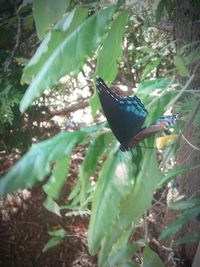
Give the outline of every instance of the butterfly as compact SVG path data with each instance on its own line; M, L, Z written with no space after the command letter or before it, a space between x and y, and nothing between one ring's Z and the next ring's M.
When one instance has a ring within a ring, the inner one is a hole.
M155 133L164 129L166 129L174 125L176 121L178 114L166 116L160 118L154 123L147 128L144 128L143 125L147 116L148 116L148 112L145 107L137 96L131 97L123 97L118 95L108 87L105 83L102 78L96 76L96 86L98 94L105 116L112 131L114 135L121 145L120 150L125 151L129 150L132 148L145 138L150 136Z

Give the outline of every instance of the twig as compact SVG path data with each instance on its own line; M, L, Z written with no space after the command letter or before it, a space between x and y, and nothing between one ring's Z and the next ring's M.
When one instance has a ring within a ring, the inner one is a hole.
M182 138L194 149L200 151L200 148L197 147L189 142L189 141L182 133Z
M9 57L5 60L4 65L4 71L7 72L9 67L11 63L15 53L18 47L20 42L21 30L21 19L19 14L17 15L18 21L17 31L16 38L16 42L14 47Z
M144 233L145 243L148 243L148 229L147 216L147 212L145 212L144 215L144 231L145 235Z
M157 29L171 33L173 33L174 25L174 23L172 22L163 21L155 23L154 23L151 25L149 26L153 27L157 28Z
M5 143L2 139L1 141L1 145L2 144L7 154L9 153Z
M194 119L198 112L200 108L200 99L197 103L197 104L193 112L192 113L190 118L185 125L182 131L182 134L185 130L185 129L189 128L188 127Z
M186 91L189 86L194 79L197 71L200 64L200 60L195 67L191 76L189 79L177 95L173 100L173 101L170 102L170 106L172 106L184 92L185 91Z
M200 168L200 164L197 165L191 168L194 169L192 170L199 168Z
M159 247L160 247L165 250L167 251L171 251L169 252L173 251L173 249L169 247L167 247L163 245L162 245L154 238L153 237L152 242L153 242Z

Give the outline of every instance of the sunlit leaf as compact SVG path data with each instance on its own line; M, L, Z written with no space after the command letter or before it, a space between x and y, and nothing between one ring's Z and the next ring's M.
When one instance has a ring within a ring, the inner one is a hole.
M137 166L138 170L138 174L136 178L136 183L135 185L127 196L123 201L120 208L120 218L121 224L125 227L131 224L132 221L136 223L139 218L143 215L146 210L150 208L153 195L154 191L156 187L159 182L162 175L158 167L157 161L156 150L144 149L140 160L140 164L141 165ZM153 146L153 139L148 139L146 142L146 146ZM148 167L151 166L151 168Z
M95 254L99 247L102 241L106 240L105 243L104 252L99 251L104 257L104 261L109 253L109 251L120 236L122 231L126 229L132 222L136 222L145 211L150 207L154 190L159 180L161 175L157 167L157 163L155 151L144 150L139 165L134 165L135 159L130 152L124 153L119 152L109 155L102 169L93 200L92 215L90 222L88 243L89 242L90 253ZM150 144L152 147L152 139ZM152 168L148 168L150 164ZM139 175L136 178L135 174ZM145 193L145 199L143 196Z
M28 88L22 100L20 105L20 109L23 113L35 98L39 97L47 87L54 85L61 77L72 72L77 72L83 65L86 58L90 56L93 51L97 48L101 41L102 36L104 35L107 29L108 24L115 10L116 6L111 6L98 12L91 16L86 20L82 24L69 34L69 36L60 43L49 57L45 62L42 67L37 74Z
M95 92L92 97L91 96L89 103L90 101L90 105L92 112L92 116L95 117L97 113L97 112L100 108L101 105L100 104L99 98L96 91Z
M124 176L124 173L128 173L130 184L129 183L130 189L126 191L124 195L118 196L119 200L121 198L120 204L120 208L115 208L120 210L118 216L116 212L116 217L114 221L111 226L106 228L106 234L102 232L102 239L100 252L98 257L101 262L100 266L104 266L103 263L107 262L107 258L109 259L114 247L118 242L124 234L126 230L131 229L130 225L133 223L137 223L139 219L146 210L150 207L156 185L159 180L161 175L157 167L157 162L156 158L155 151L151 151L143 150L139 153L138 149L134 149L132 152L132 160L127 161L126 157L131 154L123 155L121 160L124 164L122 169L123 174L121 176L123 180ZM149 169L148 165L149 159L151 159L152 173L149 173ZM152 146L152 138L146 141L146 146ZM116 190L114 186L110 199L110 203ZM122 250L125 244L121 244L121 248ZM109 216L114 216L114 214L109 213ZM102 218L103 222L104 220L103 216ZM150 156L148 153L150 152ZM139 159L135 160L139 157ZM143 197L145 194L145 198Z
M43 206L49 211L59 216L61 216L60 212L60 208L58 204L50 197L47 197L45 201L43 202Z
M190 73L188 68L185 63L182 57L178 55L175 55L174 58L174 64L178 70L180 75L184 77L189 77Z
M112 149L108 156L100 173L99 174L99 178L96 190L94 195L92 209L92 216L90 221L88 243L89 241L89 248L91 253L95 254L102 239L106 234L109 230L109 229L115 221L119 211L119 205L121 200L131 189L131 180L133 179L130 174L132 168L128 169L123 161L124 155L128 161L132 159L127 154L120 152L114 152Z
M43 253L44 252L57 245L60 244L64 237L58 236L54 236L56 237L52 237L45 245L43 249Z
M37 33L39 38L43 37L44 35L48 30L51 25L56 22L57 19L62 16L65 11L66 11L70 1L68 0L59 0L58 2L54 0L33 0L33 13L36 26Z
M61 228L59 229L49 231L49 233L51 236L60 237L64 237L68 234L67 233L64 229Z
M56 24L52 30L52 31L47 34L34 55L30 60L25 68L24 67L23 74L21 80L21 84L28 83L29 83L31 79L33 79L41 69L45 63L52 55L55 51L56 48L67 38L69 34L73 31L84 21L86 17L88 12L86 8L81 7L77 7L74 9L68 14L62 17L62 19Z
M75 200L76 203L80 203L80 197L79 193L80 195L81 185L81 181L79 180L75 183L74 187L70 193L68 197L68 201L69 199L70 201L74 199L76 197L78 197L78 200L77 201ZM73 203L72 204L73 206Z
M165 89L171 82L171 80L166 78L162 78L164 79L147 80L140 82L140 84L139 84L137 92L141 94L147 94L155 90L156 89Z
M62 17L55 25L53 29L57 30L62 31L68 34L68 35L80 25L84 20L87 17L88 13L88 9L85 7L81 6L77 6L70 12Z
M43 249L43 253L44 252L57 245L61 243L61 242L64 238L65 237L67 236L67 232L64 229L60 228L62 229L52 230L54 231L49 231L49 233L52 237L45 245Z
M103 44L103 46L101 50L98 55L97 61L97 65L96 74L101 77L108 82L112 82L115 78L117 74L117 62L120 58L122 54L122 39L123 37L128 16L128 12L127 10L123 10L119 15L113 22L106 38Z

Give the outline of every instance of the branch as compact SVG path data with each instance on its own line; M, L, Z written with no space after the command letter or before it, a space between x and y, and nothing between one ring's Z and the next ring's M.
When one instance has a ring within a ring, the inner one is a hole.
M162 22L157 22L152 24L151 27L154 27L160 30L165 31L171 33L173 33L174 27L174 23L172 22L160 21Z
M50 115L53 117L54 116L64 116L69 114L69 113L77 111L77 110L87 108L85 107L89 106L89 100L87 99L85 100L81 100L81 101L71 105L64 109L55 111L51 111Z

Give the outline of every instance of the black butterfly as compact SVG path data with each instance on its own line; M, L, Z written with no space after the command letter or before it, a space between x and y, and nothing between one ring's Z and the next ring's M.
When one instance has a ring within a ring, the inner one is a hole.
M110 127L117 140L120 142L122 151L129 150L145 138L159 131L174 125L178 114L173 115L169 116L165 116L160 118L153 124L147 128L143 128L143 125L148 114L148 112L145 108L141 101L137 96L131 97L122 97L114 93L105 83L100 77L96 77L96 84L97 90L104 113L108 121Z

